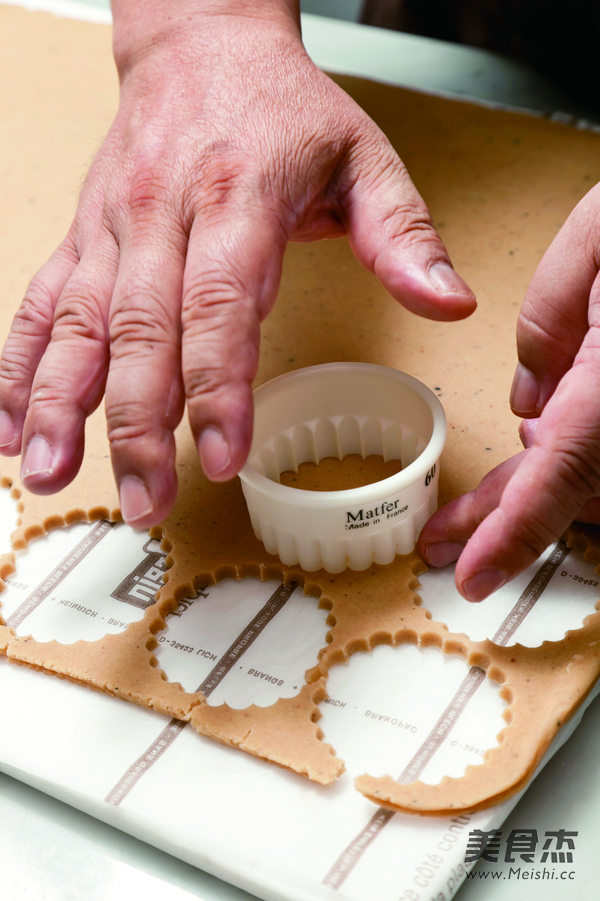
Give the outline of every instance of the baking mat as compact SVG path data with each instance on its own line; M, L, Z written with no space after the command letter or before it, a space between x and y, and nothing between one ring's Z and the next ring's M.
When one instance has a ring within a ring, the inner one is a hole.
M381 646L331 670L320 726L346 762L347 770L333 786L324 787L198 735L189 724L0 659L4 727L0 735L0 766L6 772L265 899L352 898L451 898L474 863L467 854L470 833L498 828L518 797L482 812L438 818L415 817L378 808L354 791L352 777L365 770L436 783L445 774L460 775L467 764L479 764L504 724L498 690L479 669L431 648ZM201 588L194 599L183 599L158 638L157 658L171 679L179 679L188 691L212 678L211 704L270 705L279 697L293 697L324 639L325 613L314 600L276 581L228 581ZM69 642L118 633L143 614L166 566L157 543L123 525L79 524L33 541L28 551L20 552L3 598L5 617L17 633ZM506 642L536 646L542 637L559 638L568 629L578 627L597 601L598 579L593 565L559 542L533 568L496 595L494 603L473 608L456 595L450 569L422 576L422 600L435 615L482 638L504 630ZM267 626L248 640L254 622L275 597L279 600ZM582 710L560 732L551 753L572 733ZM10 502L3 496L5 533L11 530Z
M571 208L596 179L600 150L597 136L523 116L500 113L345 78L338 79L384 128L399 150L429 204L456 265L479 295L480 311L471 321L447 326L415 319L393 304L373 279L356 266L344 241L289 249L278 306L264 327L260 381L284 370L336 359L366 360L404 368L434 388L445 404L451 433L442 465L442 500L473 486L490 467L518 448L516 425L505 406L514 364L514 320L523 293L536 262ZM3 662L7 746L1 751L6 770L266 898L339 897L383 897L392 884L395 898L428 897L435 889L450 898L464 874L465 832L500 822L511 804L477 815L432 821L380 812L347 786L361 752L335 739L350 773L327 789L204 739L155 713ZM6 8L0 9L6 42L2 57L3 82L17 87L2 97L5 140L1 153L3 208L12 212L4 221L1 249L6 303L16 304L30 275L60 240L69 223L79 183L115 109L116 95L108 29ZM379 667L387 652L401 660L406 681L425 657L429 683L457 689L443 700L452 720L467 680L478 681L460 659L406 647L376 649L367 665ZM401 712L361 696L358 734L365 724L407 738L411 759L397 757L396 776L425 754L414 735L424 731L409 707ZM38 618L45 607L74 618L73 634L104 621L117 634L126 618L121 608L95 612L79 591L46 597L36 610ZM333 680L322 729L345 735L350 703ZM454 732L441 744L472 757L448 764L457 768L480 759L491 737ZM242 683L272 692L286 681L273 664L260 661ZM56 579L57 549L51 548L51 565L41 580L23 581L23 561L13 577L39 595ZM183 634L171 649L180 662L191 655L189 639ZM115 526L85 539L101 554ZM348 669L338 667L333 673L360 671L362 657L356 654ZM555 573L557 586L583 583ZM406 853L406 831L418 842ZM584 570L583 582L594 582L593 568ZM352 799L347 810L340 799L345 791ZM202 659L203 641L192 656ZM499 629L503 617L486 628ZM80 555L67 548L67 560Z

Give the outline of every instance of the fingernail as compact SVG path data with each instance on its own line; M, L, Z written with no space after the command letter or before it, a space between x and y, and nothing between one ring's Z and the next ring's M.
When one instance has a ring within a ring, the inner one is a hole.
M4 411L0 411L0 447L4 448L13 444L16 436L16 430L12 419L10 415Z
M424 555L426 562L435 567L443 567L456 561L464 549L464 545L455 542L443 541L428 544L424 549Z
M46 439L38 435L34 435L31 439L28 444L22 464L21 473L23 479L33 476L44 475L50 475L53 470L53 456L51 448Z
M518 415L530 415L536 412L540 391L539 384L535 376L525 367L520 362L516 368L510 395L510 404L514 413Z
M209 478L216 477L229 468L231 461L231 455L229 446L225 440L220 430L211 426L207 426L203 431L200 437L198 446L200 459L204 471Z
M493 568L487 568L476 573L464 582L462 587L462 591L467 600L474 602L482 601L494 592L500 589L508 580L507 573Z
M121 481L119 487L121 510L125 522L132 524L151 513L153 509L152 501L147 489L142 480L134 476L126 476Z
M519 426L519 436L524 448L528 448L532 446L534 442L537 429L539 423L539 419L523 419Z
M469 295L474 297L473 293L466 283L450 264L443 262L439 262L432 265L428 271L429 279L436 290L442 293L451 294Z

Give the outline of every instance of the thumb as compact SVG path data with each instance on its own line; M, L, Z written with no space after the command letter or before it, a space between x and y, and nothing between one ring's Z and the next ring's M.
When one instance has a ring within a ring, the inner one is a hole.
M366 164L363 155L354 162L355 180L346 200L347 231L350 245L359 262L376 275L386 289L410 311L426 318L442 321L460 320L471 315L477 306L474 294L461 277L453 268L447 251L433 224L429 210L413 184L405 167L388 141L382 136L377 148Z
M544 255L533 277L520 312L517 327L517 347L519 360L511 392L511 406L517 415L530 418L539 415L564 375L569 371L587 333L592 318L597 326L600 286L596 235L600 234L600 185L591 190L575 208Z

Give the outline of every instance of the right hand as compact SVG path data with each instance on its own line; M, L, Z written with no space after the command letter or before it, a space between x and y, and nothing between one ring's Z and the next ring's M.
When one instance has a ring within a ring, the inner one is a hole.
M241 469L249 449L253 419L251 388L258 362L259 324L275 302L286 243L347 235L355 255L408 310L436 320L463 319L475 309L474 296L453 269L427 209L388 140L359 107L311 62L301 43L296 5L292 0L181 0L176 4L123 0L115 3L115 54L122 87L117 117L88 174L73 223L65 240L31 282L5 345L0 372L0 448L4 454L23 453L22 476L27 489L40 494L56 492L74 479L83 458L85 420L105 396L111 456L125 520L137 527L150 528L169 513L176 491L174 431L186 406L201 462L209 479L228 480Z
M477 489L441 508L424 527L418 540L421 553L430 565L445 565L456 560L456 586L469 601L481 601L524 570L575 521L600 525L600 184L595 186L576 206L546 252L533 277L520 312L517 327L518 364L511 394L512 411L524 418L519 431L526 450L489 473Z

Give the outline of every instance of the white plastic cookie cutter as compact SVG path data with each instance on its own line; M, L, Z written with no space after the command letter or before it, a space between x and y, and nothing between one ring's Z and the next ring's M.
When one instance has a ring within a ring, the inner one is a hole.
M299 565L307 572L323 568L333 574L347 569L364 570L374 563L389 564L397 554L411 553L421 529L437 506L439 459L446 440L446 420L442 405L432 391L414 377L384 366L345 362L313 366L284 374L255 389L254 436L248 460L239 474L254 531L269 553L277 555L285 565ZM390 477L362 487L332 491L312 491L281 485L280 474L308 461L316 463L327 457L342 458L348 454L381 455L385 460L400 459L403 469Z

